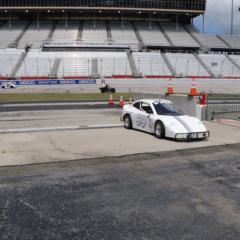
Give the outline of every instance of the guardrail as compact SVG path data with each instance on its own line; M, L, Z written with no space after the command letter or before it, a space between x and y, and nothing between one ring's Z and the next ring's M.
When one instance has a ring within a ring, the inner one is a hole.
M229 119L240 120L240 95L208 95L206 99L206 116L207 120L213 120L219 118L224 118Z

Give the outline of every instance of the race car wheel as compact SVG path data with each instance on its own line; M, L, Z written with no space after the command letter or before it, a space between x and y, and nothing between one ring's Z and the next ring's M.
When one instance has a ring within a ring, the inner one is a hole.
M155 134L155 137L161 139L159 138L164 138L165 136L165 128L163 123L159 121L157 123L156 121L155 128L155 132L154 130Z
M132 120L130 115L125 115L123 121L124 119L124 127L127 129L132 129Z
M111 93L115 93L116 92L115 88L111 88Z

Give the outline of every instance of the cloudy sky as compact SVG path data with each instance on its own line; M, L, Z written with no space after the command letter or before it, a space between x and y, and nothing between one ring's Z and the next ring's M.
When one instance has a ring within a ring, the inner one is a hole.
M207 11L205 17L205 27L206 32L213 33L219 33L228 34L230 33L231 25L231 6L232 0L207 0ZM240 14L239 10L240 6L240 0L233 0L234 2L234 33L236 34L240 34ZM200 30L202 27L202 17L197 17L199 18L195 19L194 23Z

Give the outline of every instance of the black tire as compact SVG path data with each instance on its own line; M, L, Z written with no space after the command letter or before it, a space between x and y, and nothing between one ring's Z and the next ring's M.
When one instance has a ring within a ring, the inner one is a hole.
M125 115L123 119L124 123L124 127L127 129L132 129L132 120L130 115L128 114L126 115Z
M111 88L111 92L114 93L116 92L115 88Z
M165 129L164 125L161 121L157 121L155 124L154 130L154 134L156 138L161 139L165 137Z

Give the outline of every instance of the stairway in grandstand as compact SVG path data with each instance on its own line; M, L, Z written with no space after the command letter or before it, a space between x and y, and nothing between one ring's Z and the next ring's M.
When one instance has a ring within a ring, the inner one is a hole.
M17 47L21 39L27 31L29 28L31 24L31 22L30 22L26 23L26 24L20 33L16 38L13 43L10 44L9 47Z
M137 68L134 60L132 54L132 52L128 51L127 54L128 60L131 68L132 74L134 77L141 77L141 75L137 70Z
M78 31L77 35L77 39L75 40L81 41L82 39L83 25L83 21L79 21Z
M54 21L47 36L47 39L52 39L54 33L56 29L58 22L59 21Z
M107 34L107 39L110 41L112 41L112 36L111 29L109 21L105 21Z

